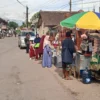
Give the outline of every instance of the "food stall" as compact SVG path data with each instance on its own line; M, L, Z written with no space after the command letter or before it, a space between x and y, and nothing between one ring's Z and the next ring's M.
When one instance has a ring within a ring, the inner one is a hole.
M74 15L60 22L60 25L63 27L65 27L73 29L80 29L75 31L77 32L75 33L76 37L76 45L78 48L78 49L76 53L76 70L78 74L79 77L80 73L80 70L84 70L84 65L85 65L84 58L84 54L83 56L80 48L81 38L79 37L87 31L88 31L88 34L90 30L100 30L100 19L99 17L100 13L95 13L91 11L88 12L82 12ZM91 65L89 66L91 67L87 66L86 67L90 68L92 72L93 72L93 69L95 73L96 72L93 68L92 66L94 65L93 61L92 62L91 60ZM96 57L97 55L97 59L98 61L94 64L98 64L97 65L98 70L99 68L99 59L98 52L95 53L97 53ZM92 57L92 59L93 60L94 54ZM91 32L90 34L92 34Z

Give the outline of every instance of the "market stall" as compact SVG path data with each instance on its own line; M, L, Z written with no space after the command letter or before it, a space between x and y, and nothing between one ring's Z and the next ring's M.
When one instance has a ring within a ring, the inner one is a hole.
M93 71L93 69L95 73L96 71L92 68L94 67L90 67L93 65L93 61L92 61L91 60L91 65L87 64L89 65L84 64L86 63L85 60L89 62L90 62L91 59L89 58L92 57L92 60L93 60L94 54L95 54L94 51L94 47L93 50L93 55L90 56L90 57L86 57L84 61L84 55L82 51L81 53L81 49L80 45L83 40L82 40L81 36L82 34L86 34L90 32L90 30L100 30L100 13L92 12L93 11L89 11L87 12L82 12L74 15L60 22L60 25L63 27L72 28L70 29L76 28L74 29L79 29L78 31L76 30L76 35L75 33L76 37L76 45L78 48L77 52L76 53L76 66L77 72L80 76L81 72L81 70L85 70L86 68L87 67ZM97 64L99 70L99 63L98 61L97 63L94 64ZM94 37L94 39L94 44L96 41ZM98 60L99 61L99 55L97 58ZM97 54L98 56L98 52L96 52ZM91 32L90 34L92 34Z

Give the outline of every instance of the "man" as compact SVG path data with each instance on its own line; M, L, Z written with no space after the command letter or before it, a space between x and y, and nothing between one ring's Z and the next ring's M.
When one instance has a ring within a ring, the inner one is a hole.
M73 63L73 53L75 52L75 48L73 40L71 38L71 32L69 31L67 32L66 33L66 38L62 43L62 65L64 78L68 80L72 80L71 79L69 76L69 72L71 68L71 64Z
M14 32L15 38L17 34L15 30L14 29Z
M29 53L29 49L30 39L30 34L26 34L25 42L26 46L26 53Z

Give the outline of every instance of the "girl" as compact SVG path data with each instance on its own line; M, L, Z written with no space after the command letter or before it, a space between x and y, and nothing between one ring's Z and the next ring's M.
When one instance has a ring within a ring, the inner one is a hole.
M34 42L30 41L29 52L30 61L35 55L35 53L33 47L33 43Z

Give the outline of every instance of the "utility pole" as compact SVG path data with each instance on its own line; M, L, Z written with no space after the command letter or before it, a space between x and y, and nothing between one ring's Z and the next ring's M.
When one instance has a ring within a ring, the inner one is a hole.
M26 8L26 25L28 29L28 10L29 10L28 6L23 5L19 0L17 0L18 3L22 5L22 6Z
M95 4L93 7L93 11L95 12Z
M99 7L99 14L100 12L100 5Z
M70 4L69 2L70 8L70 14L72 10L72 0L70 0Z
M26 8L26 25L28 29L28 9L29 9L27 5Z
M100 0L99 1L99 14L100 12Z

